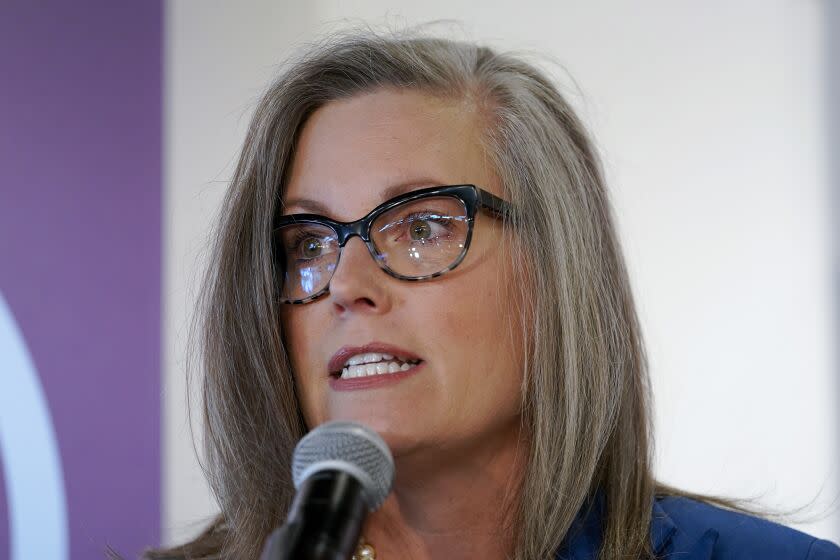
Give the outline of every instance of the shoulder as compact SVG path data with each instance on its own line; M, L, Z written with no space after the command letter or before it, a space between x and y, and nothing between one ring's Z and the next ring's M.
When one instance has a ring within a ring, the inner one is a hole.
M734 560L760 558L766 560L840 560L840 548L833 544L782 525L749 515L720 508L702 502L680 497L664 497L656 500L653 515L654 530L667 535L667 543L663 542L662 556L666 558L676 553L686 560Z

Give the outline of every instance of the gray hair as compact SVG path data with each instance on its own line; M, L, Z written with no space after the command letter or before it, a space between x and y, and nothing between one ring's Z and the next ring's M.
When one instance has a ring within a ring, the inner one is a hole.
M294 495L289 466L293 447L306 430L278 320L271 229L298 136L307 118L323 104L383 88L409 89L452 100L473 102L482 114L484 146L516 211L504 228L519 242L510 253L511 268L522 291L522 322L526 356L523 364L522 425L529 437L529 456L515 518L515 560L552 559L577 514L598 493L604 497L605 529L600 558L637 558L649 556L649 524L656 485L652 477L648 377L643 343L599 161L580 119L543 72L520 58L471 43L426 36L416 32L382 34L366 31L332 35L294 62L266 92L255 111L225 203L202 300L203 316L201 327L205 472L221 507L221 516L195 541L167 551L148 551L148 558L256 558L267 534L282 521Z

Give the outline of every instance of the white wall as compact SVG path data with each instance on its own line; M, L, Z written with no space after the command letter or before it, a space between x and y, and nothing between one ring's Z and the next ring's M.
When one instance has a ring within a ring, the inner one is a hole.
M239 3L172 0L167 13L166 254L164 537L171 543L197 531L196 522L215 510L195 463L186 428L183 375L185 325L202 262L200 252L242 139L253 102L277 70L276 65L291 48L351 21L397 26L444 18L460 19L462 34L507 49L524 49L548 54L567 69L574 82L557 66L548 65L592 129L603 155L649 349L656 402L658 468L661 479L695 491L759 498L764 505L791 509L817 498L811 511L828 516L799 528L840 541L840 516L827 505L838 492L835 337L829 263L830 239L825 58L821 3L789 0L708 1L688 3L652 0L630 4L598 0L498 3L432 0L422 3L313 1L305 8L272 1Z
M186 412L185 354L189 322L205 261L209 231L227 186L253 108L261 92L277 73L280 60L288 54L289 46L309 38L315 21L304 6L269 1L247 5L243 2L177 0L166 3L165 61L164 216L164 306L163 353L164 357L163 450L163 538L165 543L177 543L197 533L218 509L195 459Z

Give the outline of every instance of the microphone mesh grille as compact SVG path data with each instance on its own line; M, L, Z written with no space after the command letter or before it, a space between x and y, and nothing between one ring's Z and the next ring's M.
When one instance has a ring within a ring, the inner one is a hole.
M314 472L327 469L344 470L357 477L362 485L369 506L373 511L380 506L390 492L394 476L394 466L393 459L387 445L376 432L360 424L342 421L333 421L318 426L301 439L295 448L292 464L292 471L295 488L299 487L303 480Z

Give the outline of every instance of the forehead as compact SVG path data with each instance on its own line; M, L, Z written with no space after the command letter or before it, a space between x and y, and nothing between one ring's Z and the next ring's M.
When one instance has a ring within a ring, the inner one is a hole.
M381 90L329 103L312 114L301 131L284 194L285 213L317 211L342 220L355 219L386 199L402 192L426 186L464 183L475 184L501 196L500 183L481 142L482 124L474 103L439 98L415 91Z

